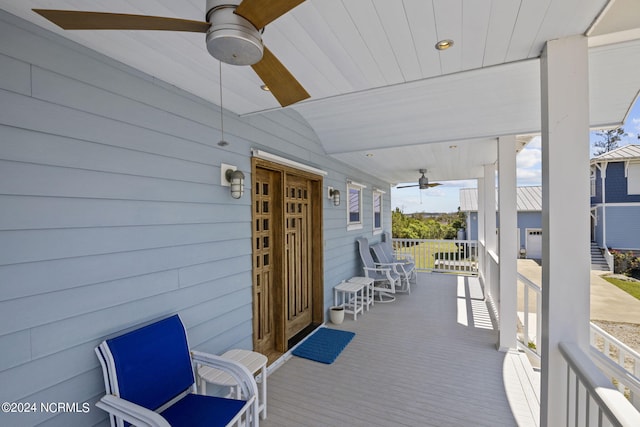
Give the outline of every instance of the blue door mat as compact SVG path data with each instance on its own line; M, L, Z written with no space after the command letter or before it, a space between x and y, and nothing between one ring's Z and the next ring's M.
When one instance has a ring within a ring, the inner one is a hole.
M310 336L291 353L296 356L327 364L332 364L356 334L354 332L344 331L327 328L321 328Z

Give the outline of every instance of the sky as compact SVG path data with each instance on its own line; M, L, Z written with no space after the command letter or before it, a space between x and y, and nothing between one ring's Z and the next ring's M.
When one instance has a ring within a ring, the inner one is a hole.
M404 213L425 212L456 212L459 205L459 190L462 188L477 187L477 180L467 180L463 181L440 181L442 185L424 190L420 190L416 187L400 189L391 188L391 201L392 209L400 208ZM541 165L541 138L537 135L517 156L517 186L532 186L541 185L542 176ZM640 96L632 108L623 126L627 135L617 145L640 144ZM593 143L601 139L592 131L590 135L591 153L594 154Z

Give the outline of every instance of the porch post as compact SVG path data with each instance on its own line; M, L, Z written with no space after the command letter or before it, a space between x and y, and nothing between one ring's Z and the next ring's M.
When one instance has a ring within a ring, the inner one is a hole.
M517 214L516 165L516 136L499 137L498 144L498 176L499 230L499 262L500 316L498 350L503 351L516 348L517 343Z
M541 57L542 155L543 212L542 332L541 427L552 427L565 424L567 405L566 365L559 351L559 342L577 343L585 352L589 351L590 270L589 249L590 182L589 171L589 115L587 38L582 35L547 41Z
M496 175L495 177L496 168L495 164L484 165L483 191L484 197L484 231L486 249L485 256L485 289L488 289L492 299L498 311L500 306L500 296L496 284L499 279L497 269L493 268L494 263L492 253L497 255L496 222Z
M478 195L477 200L477 223L478 231L477 229L478 247L478 266L480 279L486 284L486 253L485 228L485 216L484 185L484 179L480 177L477 181L477 191Z

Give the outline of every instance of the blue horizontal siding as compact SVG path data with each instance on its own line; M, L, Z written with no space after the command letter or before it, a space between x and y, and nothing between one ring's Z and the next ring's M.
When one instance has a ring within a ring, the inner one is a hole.
M640 204L633 206L611 206L607 205L606 210L606 222L607 226L606 235L606 241L607 247L615 249L629 249L640 250Z
M607 164L605 183L606 194L605 195L605 203L640 203L640 194L628 194L627 179L625 175L625 162L612 162ZM596 195L591 198L591 204L598 204L603 202L601 172L598 168L596 171Z
M251 200L249 187L241 200L230 199L228 188L220 185L220 163L234 164L244 171L250 187L251 148L258 148L328 171L322 187L333 186L345 194L347 178L364 183L362 230L347 231L346 202L337 207L323 196L323 242L315 242L324 248L324 306L332 305L332 287L342 280L362 272L355 242L361 235L378 242L380 236L373 236L372 188L390 188L375 177L354 170L326 155L310 125L293 110L275 111L246 118L224 111L225 139L231 144L223 150L216 144L220 136L218 124L219 107L0 11L0 222L0 385L0 401L94 402L105 392L102 377L93 349L105 337L123 329L168 314L179 313L186 323L191 346L215 353L252 346ZM89 414L36 414L27 418L1 415L0 425L80 426L105 424L105 413L93 407ZM391 230L390 191L383 196L383 229Z

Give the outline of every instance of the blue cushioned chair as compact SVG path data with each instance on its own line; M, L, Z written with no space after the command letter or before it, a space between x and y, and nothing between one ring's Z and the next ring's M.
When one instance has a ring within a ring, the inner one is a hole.
M258 426L257 386L254 377L246 368L236 362L213 355L189 350L184 326L177 314L103 341L96 349L103 371L107 394L95 405L110 414L112 427L139 426L170 427L229 426L241 420L248 426ZM200 395L195 394L194 363L211 366L226 371L237 380L244 400Z

